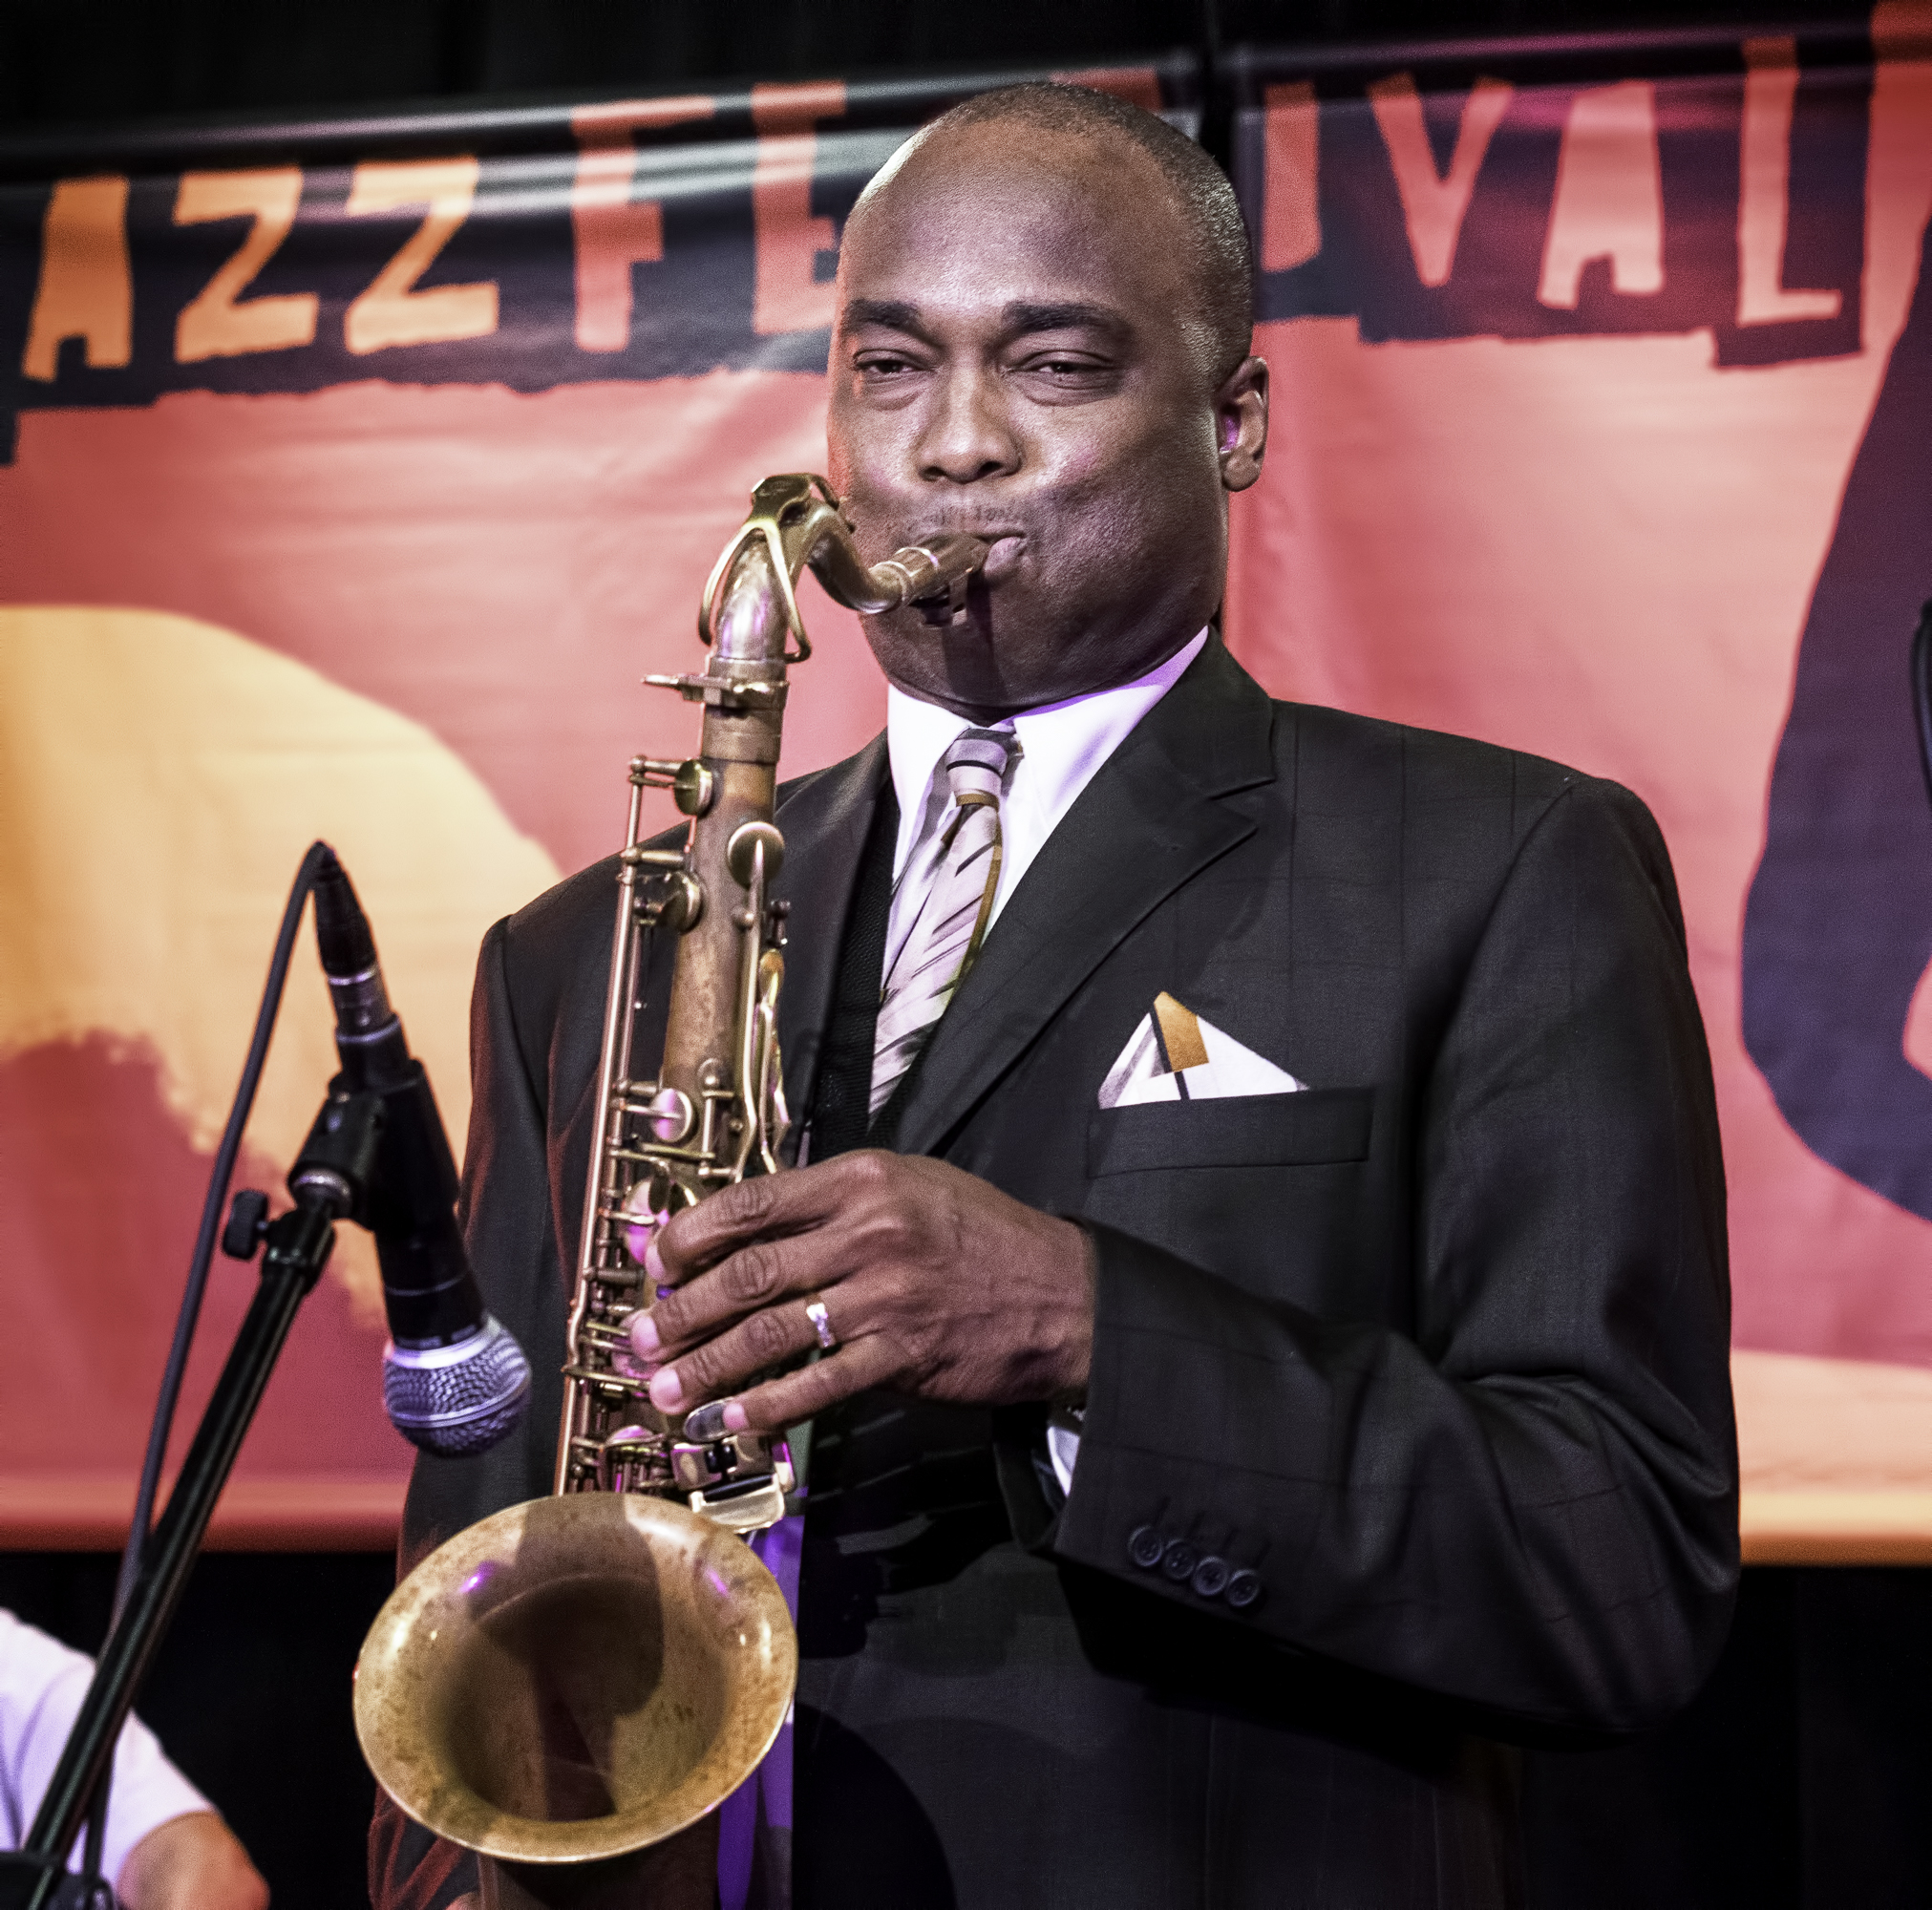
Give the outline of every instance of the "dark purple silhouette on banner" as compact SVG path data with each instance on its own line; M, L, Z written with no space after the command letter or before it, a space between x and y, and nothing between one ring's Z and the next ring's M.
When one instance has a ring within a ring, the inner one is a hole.
M1918 287L1848 482L1799 650L1791 711L1773 769L1765 849L1748 899L1743 949L1744 1040L1794 1131L1820 1157L1905 1210L1932 1220L1932 1081L1904 1056L1902 1037L1913 994L1932 954L1932 817L1921 774L1908 676L1908 648L1922 603L1932 592L1932 493L1923 482L1925 451L1932 421L1932 259L1922 254Z

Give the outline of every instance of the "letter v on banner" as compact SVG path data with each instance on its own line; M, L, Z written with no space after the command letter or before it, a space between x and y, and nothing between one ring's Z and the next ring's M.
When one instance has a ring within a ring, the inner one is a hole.
M1438 174L1426 125L1423 103L1411 74L1405 72L1372 83L1367 89L1400 196L1412 253L1420 283L1433 288L1446 284L1452 272L1456 247L1483 159L1513 97L1514 89L1504 81L1479 77L1464 103L1448 174Z
M636 136L711 117L715 107L710 96L690 96L649 100L605 103L580 108L571 117L580 151L571 194L575 267L575 337L579 349L587 352L622 352L629 344L633 304L632 266L663 259L663 213L656 200L633 200Z
M837 242L832 220L811 213L811 197L817 142L813 129L822 121L844 117L847 92L841 81L754 85L751 111L758 135L753 184L755 260L754 331L761 336L824 329L832 323L834 286L816 277L818 253L834 250Z

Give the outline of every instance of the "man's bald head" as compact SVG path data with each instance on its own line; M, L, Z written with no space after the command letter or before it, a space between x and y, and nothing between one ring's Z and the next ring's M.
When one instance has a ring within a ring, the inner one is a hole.
M1085 89L1032 85L980 97L904 144L868 188L844 228L829 372L826 471L868 562L943 532L967 532L989 545L962 614L938 636L915 611L868 618L865 631L888 678L902 689L978 722L1129 681L1173 654L1212 617L1224 584L1229 495L1258 478L1266 432L1266 365L1247 353L1251 331L1246 244L1226 180L1196 148L1155 117Z
M1253 328L1252 254L1239 204L1227 175L1199 144L1157 116L1114 96L1086 87L1051 82L1027 82L976 96L938 117L895 156L860 202L885 189L905 161L960 135L1009 126L1019 146L1029 131L1067 138L1123 142L1153 162L1192 252L1190 278L1208 344L1210 385L1220 386L1250 352Z

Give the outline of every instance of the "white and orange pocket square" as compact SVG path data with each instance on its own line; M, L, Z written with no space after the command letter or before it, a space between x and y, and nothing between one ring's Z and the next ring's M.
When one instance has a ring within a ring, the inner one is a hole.
M1171 1101L1280 1094L1304 1091L1307 1085L1237 1041L1163 990L1137 1026L1100 1087L1098 1104L1103 1109Z

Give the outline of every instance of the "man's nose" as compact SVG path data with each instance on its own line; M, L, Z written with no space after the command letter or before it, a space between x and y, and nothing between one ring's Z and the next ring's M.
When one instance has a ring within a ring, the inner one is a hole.
M1021 449L999 381L989 371L960 370L949 371L937 381L915 453L922 480L967 483L1017 471L1022 461Z

